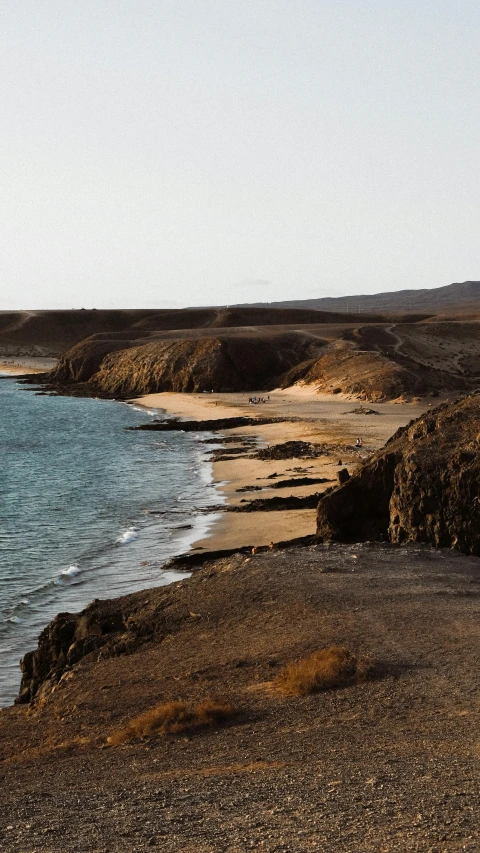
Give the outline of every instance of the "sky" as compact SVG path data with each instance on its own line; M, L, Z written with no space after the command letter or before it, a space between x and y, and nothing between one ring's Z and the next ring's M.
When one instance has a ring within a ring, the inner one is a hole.
M177 307L311 298L439 286L480 277L478 212L480 155L480 6L478 2L335 0L2 0L0 11L0 309L147 307Z

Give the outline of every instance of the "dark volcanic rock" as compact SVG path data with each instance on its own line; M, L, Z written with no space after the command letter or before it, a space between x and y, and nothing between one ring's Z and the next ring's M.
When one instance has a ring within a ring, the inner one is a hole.
M151 637L162 635L165 631L163 616L151 606L147 595L143 592L105 601L95 600L79 614L60 613L40 634L36 650L27 653L21 661L22 679L17 704L27 703L34 699L48 695L67 670L89 655L95 654L96 658L131 652Z
M244 512L267 511L276 511L298 509L313 508L318 504L319 494L318 492L311 495L301 496L274 497L272 498L259 498L246 502L241 505L232 505L225 507L225 512Z
M149 340L153 332L142 332L147 338L139 336L139 330L133 328L117 334L96 335L82 341L64 354L57 367L49 376L49 381L55 386L61 385L61 393L69 393L68 385L86 381L88 395L110 398L126 398L154 392L194 392L213 391L220 392L264 390L276 387L286 371L313 352L318 353L323 343L299 332L291 331L268 334L222 330L218 335L189 337L186 331L177 338Z
M440 547L453 547L465 552L480 556L480 393L476 392L452 404L445 404L400 429L372 459L342 486L323 495L317 508L317 537L322 540L361 541L382 538L396 544L407 541L425 542Z
M322 484L326 482L332 482L328 478L316 477L298 477L296 478L291 478L279 481L268 486L268 488L275 489L279 489L289 487L300 487L310 485Z
M285 418L257 418L242 416L235 417L203 420L192 420L184 421L174 418L160 422L153 422L133 427L126 427L127 430L135 431L140 430L163 431L182 431L186 432L197 431L213 431L255 425L263 425L273 423L283 422Z
M315 458L325 453L324 448L318 445L302 441L288 441L281 444L273 445L258 451L254 454L254 457L263 460L277 460L295 458Z

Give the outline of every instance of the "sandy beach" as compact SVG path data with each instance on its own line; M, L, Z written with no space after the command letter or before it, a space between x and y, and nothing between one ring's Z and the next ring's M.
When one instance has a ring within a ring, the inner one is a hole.
M425 398L417 402L396 402L364 404L343 395L318 394L310 387L296 386L257 396L266 398L266 403L251 404L247 394L184 394L170 393L150 394L132 401L147 408L156 408L186 419L202 420L243 415L253 417L283 417L290 420L278 423L222 430L221 436L228 438L228 451L234 451L237 438L239 451L245 452L244 442L254 441L258 448L290 441L302 441L325 446L323 454L315 458L262 460L245 455L213 462L213 474L228 504L235 505L249 499L313 495L336 483L338 469L345 467L351 472L381 446L397 429L439 403L438 399ZM240 513L224 512L205 538L194 543L193 549L207 551L246 546L261 546L315 533L315 509L302 509ZM297 486L273 487L278 482L305 477L326 480L320 484ZM363 446L356 450L355 443L360 436Z
M52 369L56 366L57 362L56 358L34 357L17 357L7 358L3 357L0 361L0 374L25 375L36 373L43 373Z

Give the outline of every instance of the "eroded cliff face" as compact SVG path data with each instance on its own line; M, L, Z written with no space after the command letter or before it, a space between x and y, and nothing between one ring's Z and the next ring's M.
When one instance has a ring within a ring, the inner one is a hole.
M453 404L444 404L398 431L380 451L342 486L322 497L317 507L317 537L322 540L335 540L345 542L372 540L382 538L393 543L411 541L428 543L440 547L454 547L465 553L480 556L480 393L476 392Z
M324 392L341 392L364 401L375 402L424 394L428 389L426 383L412 371L405 368L375 351L366 352L353 350L348 346L338 346L316 359L294 368L286 378L288 383L295 382L302 384L315 384L318 390Z
M163 613L163 600L169 600L168 593L159 597L159 602L155 599L150 600L148 592L140 592L131 595L105 601L95 600L79 614L60 613L46 627L39 636L37 648L25 655L21 662L22 680L17 704L27 703L35 698L41 700L49 695L66 671L83 659L90 656L96 659L132 652L143 643L155 637L158 641L166 631Z
M159 340L137 346L135 340L94 338L85 341L68 351L51 377L54 382L88 382L92 392L107 396L132 396L155 392L249 391L272 388L291 367L312 353L312 342L305 336L293 332L269 337L238 336L224 336L193 339ZM317 341L316 350L321 345Z
M50 374L50 380L57 382L86 382L92 378L100 368L104 358L113 351L128 348L128 341L124 340L113 341L109 339L102 339L90 338L79 343L67 351L59 361L58 365Z

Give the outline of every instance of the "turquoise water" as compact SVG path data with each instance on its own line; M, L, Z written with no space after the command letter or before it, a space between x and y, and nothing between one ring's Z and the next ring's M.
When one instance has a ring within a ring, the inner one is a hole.
M183 552L206 531L214 518L206 507L219 502L201 436L189 433L128 432L124 427L144 422L159 413L139 410L125 404L109 401L36 395L12 378L0 378L0 707L11 704L17 694L20 680L19 660L27 650L35 647L38 634L59 611L78 611L94 598L114 597L142 588L169 583L182 575L160 568L167 558Z

